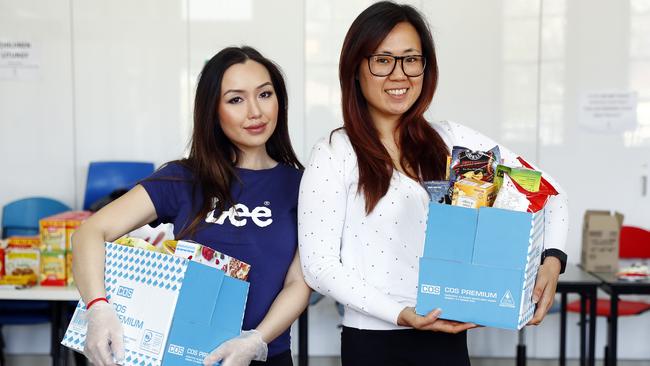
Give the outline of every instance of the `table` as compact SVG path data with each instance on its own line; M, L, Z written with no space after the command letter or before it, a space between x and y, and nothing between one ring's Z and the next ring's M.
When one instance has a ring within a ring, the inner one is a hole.
M602 281L598 278L593 276L576 265L572 264L567 264L565 273L560 276L557 287L556 292L561 295L560 312L560 349L559 362L561 366L566 365L566 322L567 314L566 310L568 293L576 293L580 295L582 310L580 316L580 364L583 365L595 366L595 360L596 308L596 300L598 288ZM524 366L526 363L526 347L523 338L525 327L519 333L519 344L517 345L516 360L516 366ZM588 298L589 300L589 330L587 336L586 327L586 303ZM588 358L586 357L588 348Z
M571 264L567 264L565 273L560 276L556 292L561 294L560 313L560 350L559 361L561 366L566 365L566 343L567 293L576 293L580 295L581 306L580 321L580 365L584 365L595 366L595 350L596 322L597 314L596 310L597 298L597 291L602 282L600 278L598 278L583 270L576 265ZM588 322L589 328L587 340L586 325L586 303L589 299L589 318ZM588 358L586 358L587 351L588 349Z
M43 301L49 301L52 307L51 316L51 353L54 366L66 365L66 348L59 343L63 337L67 323L65 307L67 301L78 301L80 296L75 286L59 287L54 287L36 286L34 287L19 289L0 289L0 300L20 300Z
M608 320L607 339L607 351L605 357L606 365L611 366L616 365L617 359L617 337L618 307L619 295L628 294L650 294L650 279L647 278L639 281L633 282L618 279L615 273L592 272L592 274L602 280L601 288L610 295L610 316Z

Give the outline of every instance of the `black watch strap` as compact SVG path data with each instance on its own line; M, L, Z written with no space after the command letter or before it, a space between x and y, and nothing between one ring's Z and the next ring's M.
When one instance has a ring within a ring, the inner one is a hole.
M567 254L562 251L558 249L552 248L551 248L544 250L542 253L541 260L541 264L543 264L546 257L555 257L560 261L561 265L561 267L560 274L564 273L566 268L567 258Z

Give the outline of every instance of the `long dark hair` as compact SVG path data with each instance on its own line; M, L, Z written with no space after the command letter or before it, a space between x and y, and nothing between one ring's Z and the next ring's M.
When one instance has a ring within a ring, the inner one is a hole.
M364 194L366 213L370 213L388 190L394 167L391 157L381 142L368 110L367 103L363 95L357 75L360 67L364 67L366 57L374 52L384 39L398 23L408 22L415 28L420 38L426 63L421 94L412 107L401 116L398 126L401 152L400 162L403 167L411 167L412 171L406 170L407 174L416 180L444 179L448 149L442 138L425 119L423 115L428 108L434 95L438 80L438 67L432 35L425 19L417 10L408 5L400 5L385 0L374 4L363 11L354 21L347 32L340 55L339 70L344 128L356 153L359 170L359 179L358 190Z
M232 206L234 202L230 190L234 180L238 179L235 168L240 152L222 130L218 110L221 94L221 86L224 73L233 65L251 60L259 63L265 67L270 75L279 106L276 127L266 144L266 150L270 157L276 161L300 169L304 169L293 151L288 130L288 101L287 90L281 70L274 62L264 57L252 47L245 46L241 47L229 47L222 50L207 62L200 74L195 96L193 132L190 144L190 152L188 158L175 161L190 170L193 177L192 186L193 196L199 191L202 195L201 207L192 209L196 214L189 223L185 225L177 237L192 237L209 212L213 209L223 211Z

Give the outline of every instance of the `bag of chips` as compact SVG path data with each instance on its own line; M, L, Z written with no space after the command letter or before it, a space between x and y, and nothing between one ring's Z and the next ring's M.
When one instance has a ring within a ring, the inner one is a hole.
M467 178L479 180L487 182L493 182L494 177L497 165L500 163L500 151L498 145L488 151L471 150L467 148L459 146L453 146L452 150L451 161L449 172L450 181L455 182L461 179Z
M429 195L431 201L442 204L451 204L451 197L450 182L445 180L440 181L428 181L422 182Z

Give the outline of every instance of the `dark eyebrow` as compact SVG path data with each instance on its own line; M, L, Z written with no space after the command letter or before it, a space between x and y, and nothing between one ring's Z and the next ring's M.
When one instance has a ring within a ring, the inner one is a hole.
M244 93L244 90L238 89L229 89L223 93L224 96L229 93ZM255 88L258 90L266 86L272 86L272 84L270 81L262 84Z
M422 52L417 49L413 48L410 48L403 51L404 53L413 52L420 52L420 53ZM393 55L393 53L389 51L381 51L377 53L380 54Z

